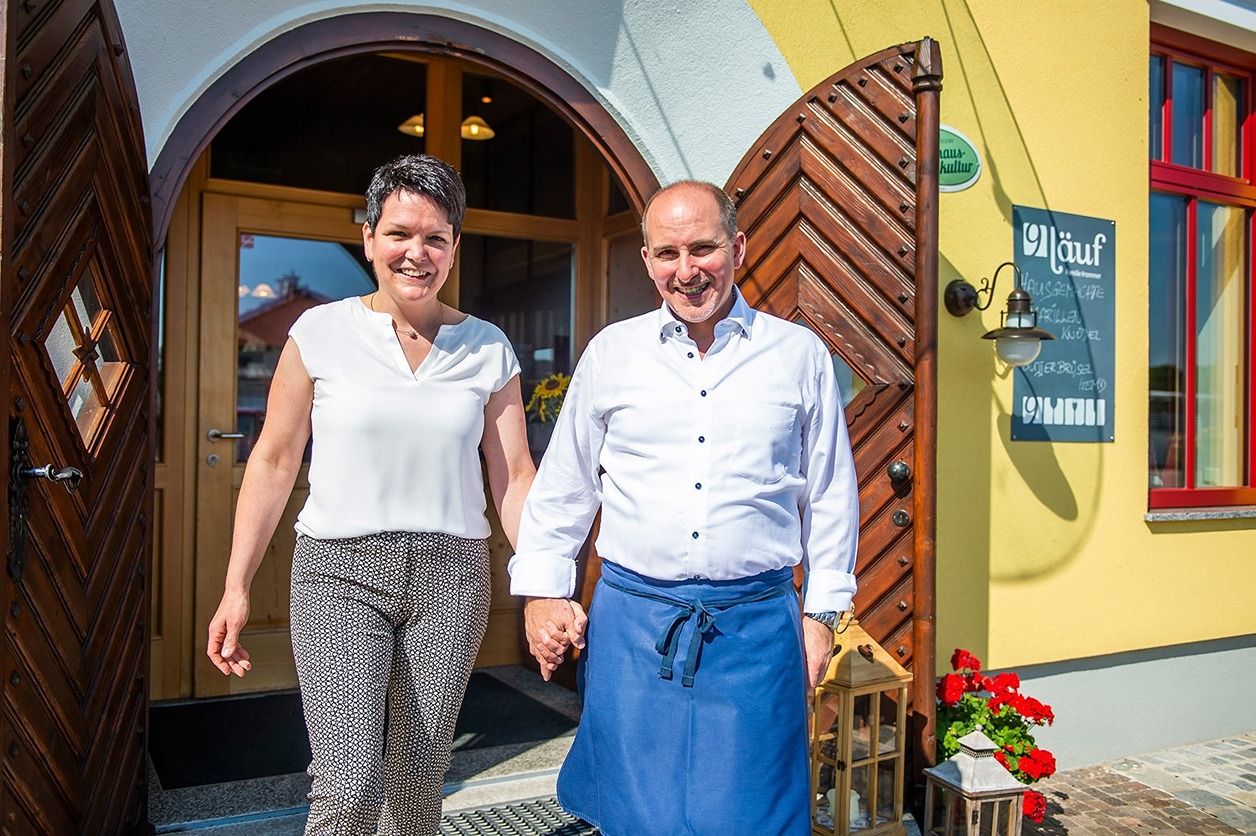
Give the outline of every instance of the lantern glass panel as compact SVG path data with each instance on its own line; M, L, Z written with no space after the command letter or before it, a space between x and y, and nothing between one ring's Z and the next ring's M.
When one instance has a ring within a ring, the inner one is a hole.
M837 772L835 766L821 762L816 768L816 779L815 791L816 795L815 816L815 823L826 830L833 830L837 809L836 789L837 783Z
M895 801L896 773L902 761L898 759L877 763L876 798L876 805L877 823L893 820L895 816Z
M854 767L851 771L851 785L849 819L851 832L869 828L872 824L870 808L871 800L869 793L873 788L869 785L874 780L870 765Z
M853 707L853 717L852 757L855 762L868 758L871 752L871 736L874 732L874 719L872 715L872 695L861 695L855 697Z
M839 694L824 690L819 700L816 713L816 729L818 737L821 742L821 754L831 760L836 760L836 740L841 724L841 709L842 699Z
M878 754L882 755L891 754L899 751L898 729L898 691L880 693L880 722Z
M1010 800L1000 799L985 802L981 804L981 812L980 833L984 836L1004 836L1013 832L1012 823L1013 804Z

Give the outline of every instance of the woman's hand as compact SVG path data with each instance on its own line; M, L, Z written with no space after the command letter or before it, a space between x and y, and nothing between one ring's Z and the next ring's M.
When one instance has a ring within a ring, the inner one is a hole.
M225 675L234 674L242 678L251 668L248 652L239 644L240 633L248 621L250 607L248 593L226 591L216 613L210 621L208 629L207 654L214 665Z

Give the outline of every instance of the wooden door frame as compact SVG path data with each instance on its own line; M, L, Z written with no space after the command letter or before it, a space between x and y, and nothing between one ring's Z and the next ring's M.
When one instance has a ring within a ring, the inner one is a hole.
M630 205L640 214L646 200L659 186L656 176L624 130L580 82L546 56L506 36L468 23L434 15L387 12L368 12L334 17L298 26L265 43L225 71L179 119L151 170L155 239L162 246L178 195L192 168L217 132L258 93L297 71L334 58L369 52L393 52L446 57L491 70L531 93L572 125L597 151L622 186ZM447 157L458 149L432 148L434 154Z

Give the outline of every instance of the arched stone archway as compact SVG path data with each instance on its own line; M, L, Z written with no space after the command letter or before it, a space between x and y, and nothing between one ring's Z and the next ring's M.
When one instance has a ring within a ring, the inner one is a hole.
M215 135L239 109L267 87L300 70L329 59L358 53L383 51L410 52L448 57L493 70L527 90L560 114L596 148L620 184L628 200L637 212L659 184L657 178L632 140L595 97L564 69L537 51L506 36L465 22L431 15L383 12L357 14L320 20L293 28L259 47L220 76L180 118L150 171L155 239L159 247L164 240L175 201L193 164Z

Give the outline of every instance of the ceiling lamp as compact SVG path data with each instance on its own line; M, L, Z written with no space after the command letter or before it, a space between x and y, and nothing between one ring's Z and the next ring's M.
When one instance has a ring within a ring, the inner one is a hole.
M461 125L461 137L466 140L480 141L490 139L495 136L495 131L489 126L485 120L477 115L473 115L466 118Z
M411 117L396 128L401 132L410 136L423 137L425 133L424 116L423 112Z

